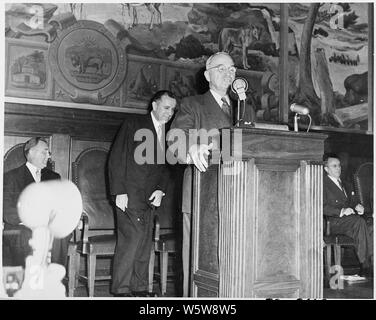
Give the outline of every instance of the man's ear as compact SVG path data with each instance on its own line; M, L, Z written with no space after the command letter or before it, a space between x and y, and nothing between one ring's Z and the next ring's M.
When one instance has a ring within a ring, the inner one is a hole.
M328 172L328 168L326 167L324 167L324 169L326 172L327 174Z
M152 110L155 111L155 110L157 106L156 107L156 103L154 100L152 103Z
M209 83L210 81L210 76L209 71L206 70L204 73L205 78Z

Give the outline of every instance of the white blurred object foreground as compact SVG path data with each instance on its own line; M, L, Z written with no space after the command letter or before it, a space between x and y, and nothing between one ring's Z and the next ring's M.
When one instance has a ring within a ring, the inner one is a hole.
M79 222L82 211L82 200L80 192L74 184L67 180L55 180L31 184L22 192L19 198L17 207L19 216L23 224L32 230L32 237L29 243L33 250L33 255L26 257L24 281L21 288L13 297L23 299L58 299L66 297L65 288L61 281L65 275L65 267L59 264L51 263L51 253L52 243L54 238L63 238L69 235L76 227Z

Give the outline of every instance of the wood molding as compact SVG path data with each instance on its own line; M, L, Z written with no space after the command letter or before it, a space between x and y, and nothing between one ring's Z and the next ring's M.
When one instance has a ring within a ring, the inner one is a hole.
M116 133L127 114L92 110L52 107L52 106L31 105L5 102L5 112L4 131L5 135L38 135L67 134L71 136L89 140L106 141L112 141Z
M134 113L145 114L148 112L144 107L143 109L123 107L119 107L100 105L96 105L90 104L69 102L53 100L41 100L36 99L20 98L5 96L3 101L6 103L13 103L27 105L34 105L54 107L73 109L86 110L105 111L109 112L130 113Z

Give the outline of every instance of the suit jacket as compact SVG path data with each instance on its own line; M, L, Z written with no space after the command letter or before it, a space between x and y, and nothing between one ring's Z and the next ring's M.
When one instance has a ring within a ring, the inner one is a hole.
M17 209L17 204L18 198L23 190L30 184L35 181L31 173L27 167L25 163L19 167L9 171L4 174L3 189L3 219L5 223L5 228L10 227L9 225L17 226L21 222L18 216ZM45 181L49 180L60 179L60 175L46 168L41 170L41 181Z
M160 147L155 129L150 114L146 115L129 115L123 124L115 139L110 152L108 165L109 175L109 185L111 195L128 194L128 209L146 209L150 207L150 200L148 200L151 194L156 190L166 191L169 175L169 171L166 164L157 164L158 154L163 156L160 160L164 160L164 153ZM151 149L147 148L146 155L150 156L150 163L138 164L135 159L135 152L139 154L141 150L144 150L143 154L145 155L145 149L147 144L146 141L151 141L154 150L150 152ZM148 136L140 141L135 141L135 134L140 129L147 129Z
M171 125L170 135L173 131L173 129L179 129L183 130L186 136L186 141L179 141L179 143L185 143L186 152L188 152L189 148L195 142L193 141L189 142L189 129L204 129L208 131L215 129L228 128L233 125L233 118L232 111L230 117L222 110L209 90L205 94L188 97L183 99L179 108ZM186 155L179 155L180 159L184 160Z
M346 184L344 187L346 191L347 197L333 181L324 173L323 182L323 211L324 215L334 218L336 217L339 218L340 213L343 208L347 208L349 207L354 208L356 204L355 198L352 194L352 190Z
M178 158L183 162L185 162L187 153L194 141L189 143L189 129L204 129L208 131L213 129L230 128L233 124L233 111L229 117L221 108L209 90L203 94L184 98L179 108L171 125L170 134L173 129L181 129L185 132L186 141L180 142L177 144L184 143L183 149L186 151L185 154L177 154ZM187 213L191 212L192 179L192 169L187 167L184 174L183 186L182 211ZM216 141L217 144L219 148L219 141ZM214 137L215 141L218 137Z

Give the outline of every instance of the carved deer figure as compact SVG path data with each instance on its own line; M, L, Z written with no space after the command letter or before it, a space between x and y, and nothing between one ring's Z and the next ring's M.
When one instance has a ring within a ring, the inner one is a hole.
M247 49L253 41L260 39L260 34L261 32L260 27L252 24L249 26L238 29L234 28L223 28L219 35L219 50L231 53L234 47L240 47L242 50L242 61L244 69L249 69L250 67L247 60Z
M125 14L125 12L127 9L132 19L132 22L130 28L131 28L138 24L138 19L137 8L143 6L145 6L147 9L151 14L151 18L149 28L151 30L153 29L154 23L156 23L161 25L162 23L162 17L161 13L159 9L161 3L121 3L122 9L122 15L124 18Z

